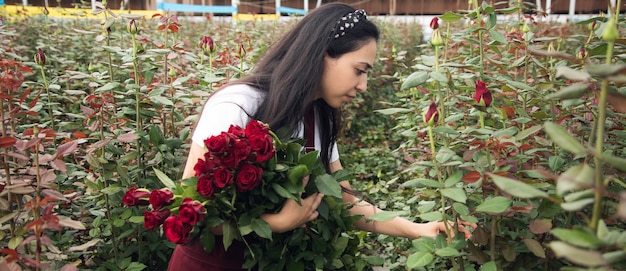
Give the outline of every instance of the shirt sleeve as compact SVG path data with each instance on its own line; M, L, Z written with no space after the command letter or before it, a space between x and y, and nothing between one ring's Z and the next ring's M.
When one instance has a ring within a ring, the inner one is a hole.
M225 101L217 103L211 103L206 105L203 110L193 133L192 141L204 147L204 140L211 136L217 135L228 130L231 125L236 125L243 127L250 121L250 117L239 104L232 102Z

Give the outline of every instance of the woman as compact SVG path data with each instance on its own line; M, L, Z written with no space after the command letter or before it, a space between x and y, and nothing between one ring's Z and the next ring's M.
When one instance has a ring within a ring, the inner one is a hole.
M295 136L305 138L304 116L314 116L314 127L313 146L318 150L327 171L332 172L342 169L336 143L341 118L340 111L341 106L366 90L368 74L375 61L379 31L373 23L367 20L365 12L340 3L330 3L315 9L307 15L271 47L249 76L231 83L214 93L206 103L192 138L192 142L183 178L192 177L194 162L204 155L203 140L228 129L231 124L243 126L253 118L269 124L272 129L287 127L294 131ZM443 222L415 223L400 217L384 222L374 222L365 220L380 210L369 203L357 199L351 191L349 182L342 182L344 202L355 203L349 213L364 215L355 225L358 229L400 237L415 238L422 236L434 236L446 230ZM205 253L199 244L188 246L178 245L170 261L170 270L241 270L244 246L240 244L232 246L225 252L220 241L215 241L216 246L210 254ZM291 199L286 202L280 212L273 214L266 214L261 217L269 224L273 232L285 232L304 225L318 216L317 209L322 199L323 194L312 194L302 200L300 205ZM220 229L216 229L215 234L220 235Z

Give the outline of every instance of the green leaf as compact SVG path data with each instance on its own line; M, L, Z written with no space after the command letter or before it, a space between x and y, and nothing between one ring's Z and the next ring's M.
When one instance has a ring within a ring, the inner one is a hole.
M507 40L505 36L497 30L495 29L490 29L489 32L493 40L502 44L507 44Z
M567 86L556 92L545 96L545 99L576 99L582 97L589 89L589 84L587 83L574 83L574 84Z
M577 81L588 81L591 79L591 75L589 73L582 71L575 70L567 66L560 66L556 68L557 72L556 73L556 78L564 77L567 79Z
M139 271L143 270L148 267L145 264L137 262L131 262L128 266L128 267L123 270L128 271Z
M446 12L446 13L440 16L439 18L445 22L449 23L452 22L456 21L464 17L463 15L451 12Z
M252 228L257 235L263 238L270 239L268 240L272 241L272 233L270 225L262 219L254 218L256 219L252 219L252 223L251 224Z
M456 202L452 204L454 210L460 215L469 215L470 213L469 209L466 205Z
M571 202L567 202L561 203L561 208L562 208L567 211L577 211L594 202L594 198L585 198L587 199L583 199Z
M424 213L419 215L419 216L422 220L429 221L439 221L443 219L441 212L437 211L433 211L433 212Z
M157 105L173 106L174 104L172 101L165 97L161 96L153 96L148 98Z
M626 159L617 157L610 154L601 154L601 159L611 165L617 169L621 171L626 172Z
M411 109L403 108L385 108L387 109L383 109L375 110L375 112L385 115L393 115L399 113L403 113L412 112L412 110Z
M461 181L463 176L463 172L461 170L457 170L449 177L444 182L444 186L447 187L451 187Z
M603 242L592 233L580 228L570 229L557 228L550 231L555 236L560 240L573 245L585 248L595 249L603 245Z
M575 138L571 135L562 127L552 122L546 122L544 125L546 131L554 143L558 146L574 154L578 155L586 153L586 148Z
M520 181L514 180L509 178L496 175L491 173L487 173L493 180L496 185L501 189L507 193L516 197L523 198L531 198L540 197L547 198L549 197L547 193L529 185Z
M458 202L465 203L467 198L467 196L464 190L460 188L445 188L441 190L441 194L446 197L454 200Z
M491 261L484 264L483 265L480 269L480 271L497 271L497 267L496 262L492 261Z
M476 207L476 211L479 212L484 212L498 214L508 210L512 202L510 199L500 196L496 196L498 197L491 198L486 200L482 203Z
M577 189L581 187L589 186L593 185L594 181L594 169L586 163L582 163L571 167L562 174L557 178L556 190L558 195L562 195L566 192Z
M172 189L172 190L176 188L176 184L164 173L158 169L157 168L153 168L153 170L155 174L157 177L166 188Z
M451 247L445 247L435 251L435 254L441 257L446 257L457 256L459 253L459 251Z
M305 154L298 160L298 164L305 165L309 169L313 168L313 167L318 160L318 151L312 151Z
M223 232L223 238L222 238L224 249L227 250L235 239L239 237L238 236L237 229L232 225L229 223L224 223L222 224Z
M423 251L419 251L415 253L408 256L406 263L407 267L411 269L422 267L423 267L429 264L433 261L434 257L431 253Z
M589 267L593 267L605 265L607 264L601 254L597 251L581 249L570 245L564 242L558 241L550 242L548 246L553 250L557 258L565 258L574 263L582 266Z
M403 90L418 86L423 84L428 80L430 76L429 76L428 72L422 71L417 71L408 76L404 81L401 86L401 90Z
M536 256L542 258L546 258L545 251L541 244L537 241L533 239L527 238L526 237L523 241L527 248Z
M293 194L289 192L289 191L279 184L274 182L274 183L271 184L273 189L275 190L277 194L284 198L289 198L295 200L297 200L297 197Z
M319 192L326 195L331 196L338 198L342 198L342 192L341 187L337 181L330 175L326 174L318 176L315 179L315 183L317 187Z
M626 69L626 65L620 64L588 64L590 65L585 65L585 69L591 76L602 77L606 77L615 75L622 72Z
M370 219L370 220L382 222L388 221L393 219L401 215L401 214L405 214L407 212L396 212L387 211L383 211L376 213L368 218Z
M129 221L129 222L137 224L143 224L144 222L144 216L132 216L128 219Z
M540 130L541 130L542 126L540 125L537 125L530 127L523 130L516 135L515 138L518 141L520 141L537 132Z

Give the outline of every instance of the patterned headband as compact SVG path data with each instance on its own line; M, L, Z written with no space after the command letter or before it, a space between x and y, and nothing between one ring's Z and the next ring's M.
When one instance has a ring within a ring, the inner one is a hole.
M366 13L363 9L359 9L351 12L340 18L337 22L335 27L332 32L334 35L335 40L340 37L345 35L347 31L355 26L355 24L362 20L366 20Z

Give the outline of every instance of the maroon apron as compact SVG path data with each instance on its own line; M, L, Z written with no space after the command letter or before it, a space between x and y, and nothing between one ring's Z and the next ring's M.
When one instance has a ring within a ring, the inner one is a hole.
M204 250L199 242L195 242L189 245L177 245L170 259L168 270L172 271L243 271L242 266L244 262L244 254L245 244L239 241L234 241L227 251L224 250L221 236L215 236L215 247L209 254Z

